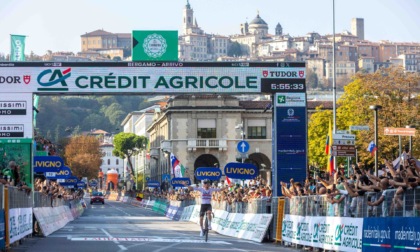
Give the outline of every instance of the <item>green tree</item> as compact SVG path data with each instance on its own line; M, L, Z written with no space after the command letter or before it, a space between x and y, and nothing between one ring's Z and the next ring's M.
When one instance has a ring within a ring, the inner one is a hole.
M142 146L147 146L147 138L143 136L139 136L133 133L119 132L114 138L114 146L113 155L125 159L127 159L131 170L131 174L134 176L135 173L131 158L139 153L139 152L145 148Z
M400 68L389 68L385 69L381 69L374 73L360 73L356 74L352 82L344 87L344 93L337 101L336 129L341 130L349 129L350 125L368 125L371 130L353 132L356 136L356 147L358 150L358 156L360 161L371 165L375 161L367 150L366 150L370 141L374 140L374 115L373 111L369 109L369 105L380 105L383 107L378 113L378 143L380 157L391 159L396 156L395 150L398 150L398 137L383 135L384 127L391 127L402 128L408 125L417 125L420 120L419 101L418 91L419 91L420 76L416 73L409 73ZM328 122L330 117L332 119L330 112L319 109L311 116L308 126L309 151L308 151L309 163L313 163L326 164L326 160L321 156L325 151L325 142L328 129ZM413 141L413 156L419 156L418 141Z
M243 53L241 47L239 43L235 41L228 46L227 55L231 57L238 57L243 55Z
M357 74L351 83L344 88L345 92L343 96L338 100L337 116L340 122L340 126L345 129L352 125L369 125L370 130L357 132L357 139L356 144L359 151L359 156L362 162L372 163L374 161L370 154L366 150L370 141L374 140L374 115L373 111L369 109L369 105L381 105L382 109L378 113L378 143L380 157L392 159L395 154L393 150L398 149L398 137L384 135L384 127L390 127L403 128L407 125L414 125L420 121L419 98L417 94L419 90L420 74L406 72L401 68L397 67L381 69L372 74L362 73ZM413 155L418 156L418 149L413 147L414 152Z
M326 138L328 134L328 128L330 119L332 122L332 111L326 110L322 110L322 107L316 108L316 112L312 115L308 124L308 159L310 164L314 164L322 170L325 170L328 162L328 157L325 152Z

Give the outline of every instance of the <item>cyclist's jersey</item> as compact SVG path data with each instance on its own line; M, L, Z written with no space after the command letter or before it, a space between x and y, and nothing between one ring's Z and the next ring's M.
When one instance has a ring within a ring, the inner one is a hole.
M201 187L197 187L193 189L201 192L201 204L211 204L211 200L212 192L218 191L222 190L219 188L210 188L207 190Z

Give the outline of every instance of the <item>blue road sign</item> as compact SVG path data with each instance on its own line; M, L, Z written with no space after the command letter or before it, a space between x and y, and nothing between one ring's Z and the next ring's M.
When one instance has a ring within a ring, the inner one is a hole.
M162 181L170 182L171 178L170 174L162 174Z
M243 140L239 142L238 142L237 146L237 150L241 153L247 153L249 150L250 146L248 142L247 141L243 141Z

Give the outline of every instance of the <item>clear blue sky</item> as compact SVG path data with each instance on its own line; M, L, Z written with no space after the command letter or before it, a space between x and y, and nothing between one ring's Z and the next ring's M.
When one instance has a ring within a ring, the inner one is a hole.
M8 54L10 50L10 34L28 35L25 53L29 54L31 50L42 56L47 50L58 51L69 51L76 52L80 51L80 35L99 29L115 33L129 33L133 30L178 30L181 34L182 22L182 12L187 0L73 0L69 1L57 0L1 0L0 7L0 53ZM205 32L226 35L238 34L240 30L239 25L247 20L251 21L259 10L260 16L269 24L269 32L273 34L275 25L280 22L283 27L283 31L293 36L298 36L314 31L324 34L332 34L332 0L189 0L199 25ZM335 0L336 8L336 33L351 29L350 24L352 18L356 17L365 18L365 39L373 41L385 40L411 42L420 42L420 0Z

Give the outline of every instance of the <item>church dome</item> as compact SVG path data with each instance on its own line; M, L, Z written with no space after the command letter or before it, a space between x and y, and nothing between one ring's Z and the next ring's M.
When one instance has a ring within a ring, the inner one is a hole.
M251 26L253 24L258 25L267 25L267 24L259 15L258 13L257 15L250 23Z

